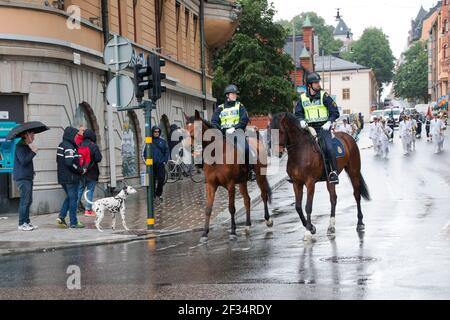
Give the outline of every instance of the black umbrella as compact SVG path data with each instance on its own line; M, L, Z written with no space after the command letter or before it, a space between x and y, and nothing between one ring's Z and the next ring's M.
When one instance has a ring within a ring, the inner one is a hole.
M21 134L25 132L29 132L40 133L45 131L50 130L48 127L41 122L37 121L33 121L31 122L27 122L12 129L6 138L6 140L12 140L16 138Z

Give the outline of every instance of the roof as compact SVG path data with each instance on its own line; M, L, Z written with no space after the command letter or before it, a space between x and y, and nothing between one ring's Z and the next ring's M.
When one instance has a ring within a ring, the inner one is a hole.
M293 37L292 35L287 37L283 50L285 53L289 54L296 64L296 66L300 66L300 57L301 57L304 50L305 49L303 36L299 35L295 37L295 54L296 56L294 60L293 57ZM316 34L314 37L316 51L317 51L318 45L318 37ZM308 53L311 58L312 54L313 53L309 52Z
M343 19L340 19L339 22L334 31L333 34L335 36L345 35L346 36L349 31L351 34L351 31L346 24Z
M417 23L424 19L427 15L428 13L423 7L423 5L422 5L416 18L415 21Z
M315 71L319 72L326 71L330 71L330 57L331 59L331 71L357 70L368 70L371 68L364 66L360 65L343 59L332 56L320 56L315 58Z

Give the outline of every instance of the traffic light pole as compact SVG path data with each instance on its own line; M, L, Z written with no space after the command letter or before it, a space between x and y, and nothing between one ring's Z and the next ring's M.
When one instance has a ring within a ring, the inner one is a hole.
M152 101L145 101L145 136L146 150L145 154L146 158L146 172L148 184L147 189L147 230L154 230L155 221L154 212L154 205L153 201L154 197L154 192L153 159L152 150L151 146L153 142L153 137L151 127L151 111L157 105Z

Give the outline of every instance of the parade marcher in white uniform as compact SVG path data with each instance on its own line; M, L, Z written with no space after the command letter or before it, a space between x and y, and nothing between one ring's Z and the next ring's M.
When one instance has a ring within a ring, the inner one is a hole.
M416 137L417 125L417 121L413 118L415 117L409 117L409 122L412 130L410 152L415 151Z
M349 123L348 125L347 119L343 119L343 124L341 124L338 126L336 131L339 132L344 132L352 136L353 136L353 128Z
M379 133L380 133L379 129L380 129L377 116L376 118L375 116L374 121L370 126L369 138L372 140L374 149L375 155L379 155L380 154L379 139Z
M404 152L404 155L408 155L410 150L410 146L412 137L412 128L407 115L404 115L402 120L399 125L399 136L402 141L403 148Z
M390 138L392 134L393 130L388 126L386 124L386 120L382 119L380 127L379 142L381 154L385 160L386 159L389 152L389 148Z
M443 145L444 139L443 130L445 129L445 125L444 123L438 116L434 115L430 125L430 133L432 137L432 140L435 146L435 154L440 153L443 149Z

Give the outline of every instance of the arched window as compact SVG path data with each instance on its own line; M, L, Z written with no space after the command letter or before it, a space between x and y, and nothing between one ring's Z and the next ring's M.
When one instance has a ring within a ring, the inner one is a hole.
M167 141L168 141L168 136L170 129L170 123L168 118L166 114L162 115L159 126L160 126L161 130L161 137Z
M448 54L448 44L445 44L443 47L443 56L445 60L449 55Z
M74 121L73 126L77 128L81 126L95 131L94 128L94 119L92 119L90 112L90 105L85 102L81 102L78 106L75 112Z
M122 136L121 154L122 156L122 172L125 177L134 177L138 176L139 172L139 151L138 138L137 125L134 114L130 111L126 113L124 118Z

